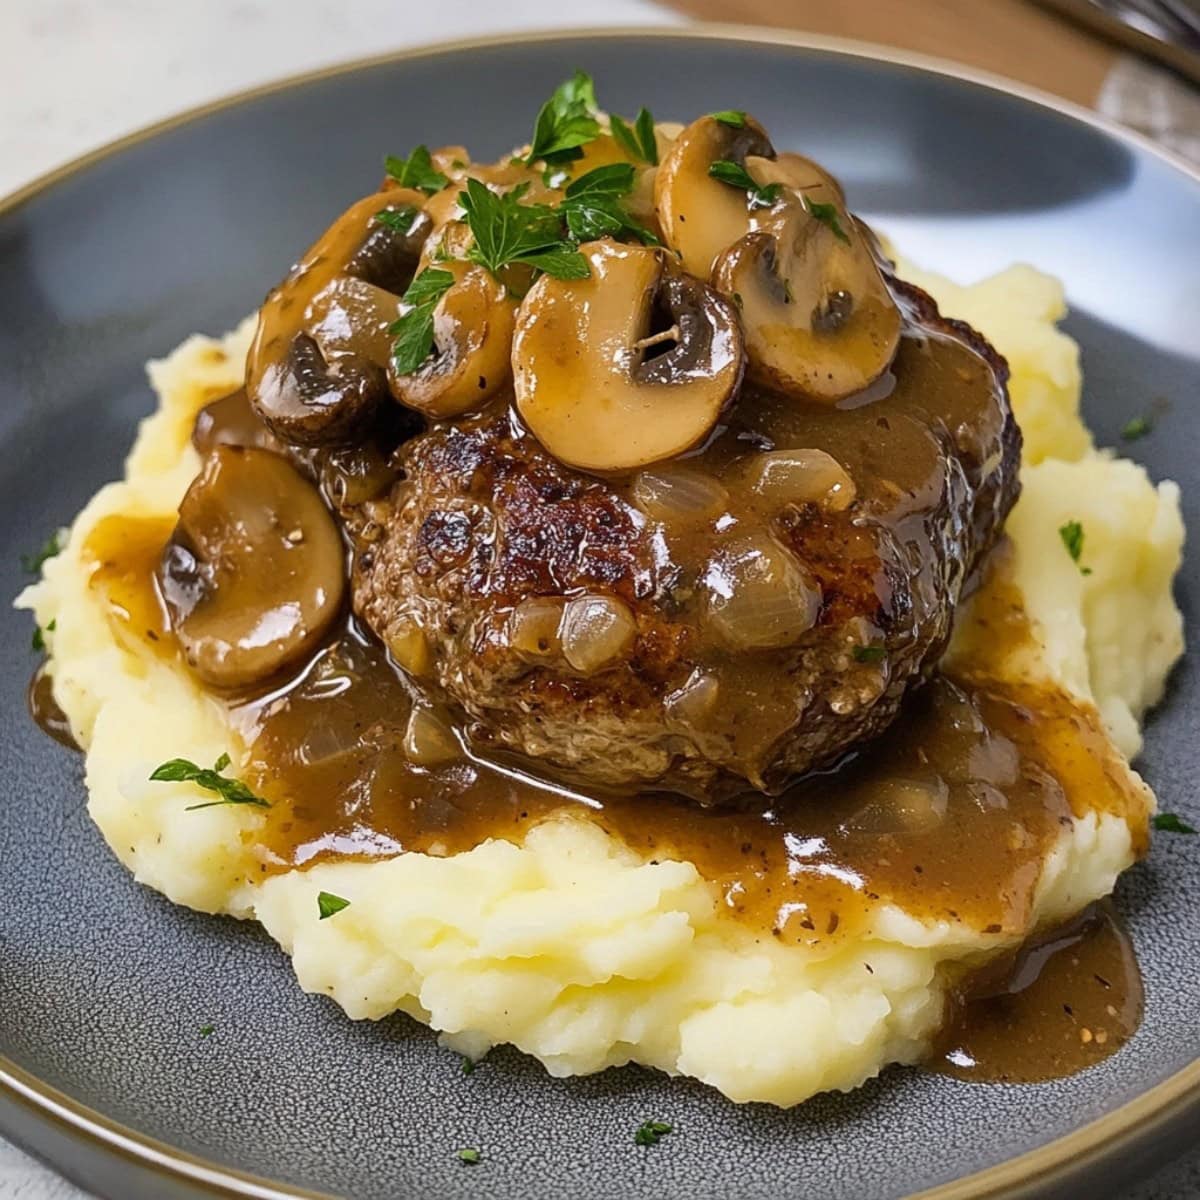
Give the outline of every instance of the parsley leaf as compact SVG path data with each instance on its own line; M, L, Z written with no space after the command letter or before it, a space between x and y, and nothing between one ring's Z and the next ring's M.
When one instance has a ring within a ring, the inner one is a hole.
M582 279L590 276L590 268L586 258L568 243L563 243L562 247L540 252L524 255L517 261L528 264L557 279Z
M1153 428L1152 419L1145 415L1139 415L1129 420L1123 427L1121 431L1121 437L1127 441L1137 440L1149 434Z
M662 1136L673 1131L672 1125L661 1121L649 1120L643 1122L636 1131L634 1137L635 1144L643 1146L657 1145Z
M44 651L46 647L43 629L39 626L35 625L31 641L31 647L33 651L38 652ZM45 628L45 632L53 632L56 628L56 617L49 622Z
M482 1155L479 1150L472 1148L464 1148L457 1151L457 1156L462 1163L469 1165L477 1165L482 1159Z
M439 191L449 183L448 177L433 167L430 152L427 146L422 144L417 146L406 159L388 154L385 159L385 170L390 177L402 186L415 188L431 195Z
M649 110L643 107L640 108L632 128L620 116L613 114L610 118L610 126L613 137L625 152L635 160L642 160L651 165L658 165L658 154L654 120Z
M1074 563L1079 564L1083 549L1085 535L1083 527L1079 521L1070 521L1059 528L1058 532L1063 544ZM1092 574L1091 567L1080 566L1081 574L1088 575Z
M577 70L571 78L559 86L538 113L529 152L525 160L528 165L540 159L548 164L574 160L582 155L580 147L596 138L602 130L595 114L597 107L593 82L584 72Z
M509 264L526 263L558 278L586 278L590 273L586 260L572 243L563 238L562 215L546 205L519 203L527 187L522 185L500 196L475 179L468 179L466 191L459 194L459 203L463 209L474 240L467 257L485 267L496 277Z
M412 205L402 205L392 209L384 209L374 215L375 222L395 231L406 235L411 231L414 221L420 214L421 210Z
M401 299L413 307L388 327L388 333L396 338L391 352L397 372L402 375L410 374L417 370L432 351L434 339L433 318L437 303L454 282L454 274L443 269L428 267L415 277Z
M474 1072L476 1065L475 1061L466 1055L461 1056L461 1070L464 1075L469 1075Z
M211 1024L207 1024L200 1027L199 1031L199 1037L206 1038L213 1034L215 1027Z
M743 189L748 193L753 207L768 207L777 200L783 187L779 182L760 186L742 165L728 160L717 160L710 165L708 174L731 186Z
M722 110L711 114L714 119L723 124L733 128L743 128L746 124L746 112L739 110Z
M881 661L884 657L886 652L885 647L877 645L855 645L852 652L855 661L863 663L873 663Z
M179 758L170 760L160 765L149 777L151 781L174 782L192 782L202 789L219 794L222 799L186 806L188 811L229 804L242 804L268 808L270 802L256 795L241 781L225 777L222 773L230 764L231 759L227 753L222 753L212 768L202 768L190 760Z
M48 538L39 551L32 554L20 554L20 562L23 570L30 574L38 574L47 560L58 555L62 549L67 530L63 528L56 531Z
M565 221L571 237L578 242L589 241L604 237L618 237L624 234L632 234L648 244L658 244L655 235L633 220L619 203L620 198L632 190L636 173L632 163L614 163L593 169L572 182L567 188L558 212Z
M835 204L818 202L812 200L806 196L802 200L807 211L816 219L827 226L835 236L846 244L850 244L850 239L840 222L838 210Z
M1197 834L1198 830L1186 823L1175 813L1166 812L1156 814L1153 820L1153 825L1156 830L1182 834Z
M319 915L319 920L324 920L347 908L350 904L349 900L332 893L320 891L317 898Z

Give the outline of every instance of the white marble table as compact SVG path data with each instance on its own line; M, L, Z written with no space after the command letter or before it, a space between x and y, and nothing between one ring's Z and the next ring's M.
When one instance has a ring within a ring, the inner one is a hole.
M574 9L558 0L440 0L433 6L396 0L89 0L0 0L0 45L4 52L3 104L0 108L0 196L65 160L169 114L244 87L333 62L410 45L499 31L587 24L667 24L679 17L645 0L606 0L602 7ZM1102 105L1112 116L1125 116L1185 151L1200 153L1200 101L1134 64L1124 65L1106 90ZM84 1193L0 1139L0 1200L87 1200ZM1158 1174L1121 1200L1183 1200L1200 1196L1200 1155Z

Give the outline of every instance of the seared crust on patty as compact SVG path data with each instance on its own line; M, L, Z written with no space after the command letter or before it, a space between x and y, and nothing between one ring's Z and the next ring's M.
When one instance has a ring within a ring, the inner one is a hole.
M565 468L536 442L502 398L476 417L431 427L397 452L403 478L383 501L374 503L358 542L352 579L355 611L405 663L419 629L418 681L462 709L471 740L485 752L512 752L593 786L675 788L709 801L752 786L774 790L795 774L828 764L890 723L906 690L929 673L946 643L964 582L996 539L1017 493L1020 436L1006 396L1007 365L982 337L960 322L944 320L924 291L894 279L889 282L910 323L897 363L894 392L857 408L833 411L745 391L719 438L688 462L725 482L737 479L744 462L765 449L817 445L845 464L858 491L854 503L838 512L810 502L740 509L744 495L730 482L730 515L683 535L638 509L628 479L603 479ZM738 649L714 637L709 612L712 565L736 539L749 537L792 555L820 594L812 625L788 646ZM572 666L550 635L544 654L514 638L514 613L525 601L565 602L581 596L607 597L635 628L612 660L586 672ZM718 697L706 706L685 701L710 692Z

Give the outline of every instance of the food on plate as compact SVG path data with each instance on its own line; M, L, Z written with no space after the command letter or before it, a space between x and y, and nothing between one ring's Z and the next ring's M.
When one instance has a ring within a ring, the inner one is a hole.
M384 185L337 217L243 327L219 340L195 337L150 370L160 406L142 425L122 479L96 494L20 603L34 611L48 655L31 694L44 725L86 749L89 812L139 881L192 908L259 920L291 955L301 984L363 1019L405 1010L470 1058L510 1042L564 1076L634 1061L704 1080L734 1100L793 1105L824 1089L855 1087L891 1063L929 1062L973 1078L1047 1079L1112 1054L1137 1028L1141 984L1118 920L1100 904L1147 845L1155 798L1129 764L1183 640L1171 587L1184 539L1176 488L1095 447L1078 414L1081 379L1058 282L1023 266L963 288L896 259L849 209L843 187L818 163L775 147L752 116L727 110L677 125L605 114L578 73L542 107L530 142L496 163L475 163L460 145L389 159ZM997 1031L986 997L1012 988L1005 1011L1043 1011L1019 1040ZM1062 1003L1035 1002L1013 983L1033 976Z

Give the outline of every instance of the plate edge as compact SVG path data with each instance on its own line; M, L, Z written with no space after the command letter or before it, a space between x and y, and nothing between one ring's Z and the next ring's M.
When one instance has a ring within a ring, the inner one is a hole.
M865 41L740 24L698 22L676 26L638 27L634 32L618 27L537 30L443 41L361 57L281 77L188 108L95 147L43 173L0 200L0 220L69 177L142 142L241 104L329 79L398 62L496 46L562 41L642 38L728 41L804 49L886 63L990 89L1072 118L1152 156L1200 187L1200 168L1135 131L1082 106L1026 84L947 60ZM1045 1145L978 1172L910 1195L909 1200L1022 1200L1104 1166L1156 1134L1168 1138L1174 1128L1200 1109L1200 1063L1198 1059L1117 1109ZM0 1053L0 1096L89 1140L103 1152L132 1156L141 1164L211 1190L211 1194L262 1200L336 1200L327 1193L297 1189L212 1163L117 1123L37 1078Z

